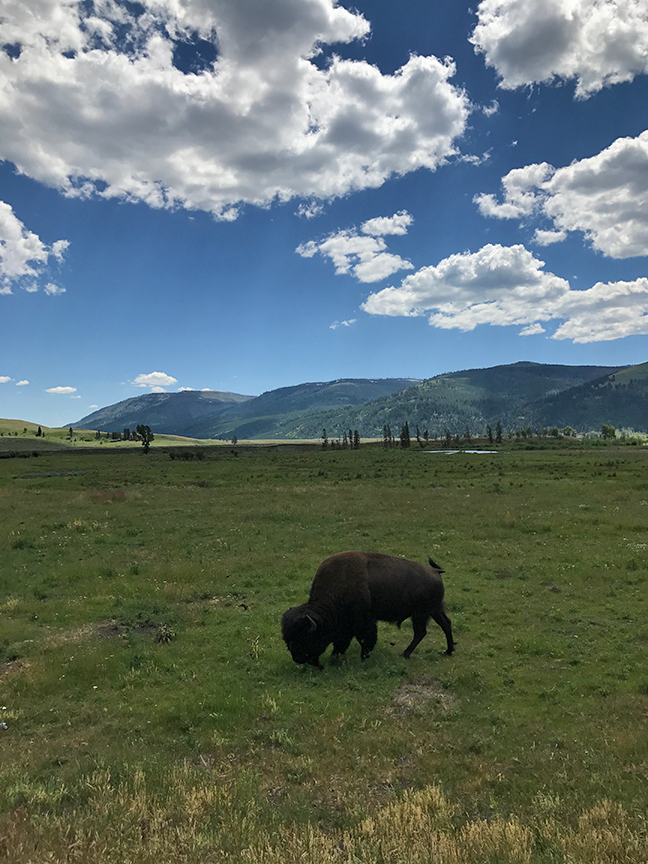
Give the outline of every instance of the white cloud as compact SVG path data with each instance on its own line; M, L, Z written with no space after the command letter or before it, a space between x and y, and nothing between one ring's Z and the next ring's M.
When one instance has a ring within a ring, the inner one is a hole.
M263 205L296 197L325 199L359 189L379 186L388 178L424 167L433 170L455 152L454 140L463 133L471 105L463 91L449 82L455 71L452 62L416 55L393 74L385 75L367 62L335 58L323 69L311 61L323 44L345 43L366 37L371 27L362 16L328 0L144 0L136 4L66 0L4 0L0 31L0 45L20 45L19 57L1 51L0 158L13 162L25 174L74 196L97 195L144 202L154 207L184 207L210 211L220 218L235 219L239 202ZM196 35L214 46L215 60L189 75L174 66L174 48Z
M535 189L541 186L554 172L553 167L547 163L542 163L511 170L501 181L504 188L504 202L498 203L494 195L488 194L477 195L474 199L483 215L488 217L505 218L521 218L532 214L538 207L540 203Z
M597 283L589 290L569 292L560 308L561 316L567 319L555 332L553 338L558 339L570 339L578 343L586 343L596 341L607 341L634 335L648 335L648 279L640 278L631 282L621 281L614 283Z
M52 257L60 262L69 244L64 240L57 241L51 246L45 245L37 235L27 229L15 215L11 206L0 200L0 294L11 294L12 285L19 285L29 292L33 292L39 290L36 281L43 273Z
M45 287L44 291L46 295L54 296L58 296L66 292L65 288L58 286L52 283L48 283Z
M146 374L140 374L134 379L133 384L139 387L151 387L153 392L165 392L163 388L177 383L177 379L162 372L154 372Z
M520 331L519 335L522 336L538 335L546 332L545 328L539 323L535 323L526 327Z
M587 290L572 290L567 281L543 269L544 263L522 246L487 245L477 252L452 255L435 266L426 267L406 277L398 287L389 287L369 296L361 308L370 314L401 316L429 315L429 323L436 328L469 331L481 324L502 326L526 325L519 334L526 336L546 332L541 322L561 322L551 338L585 343L648 334L648 279L640 278L633 282L599 283Z
M503 324L525 324L550 316L549 307L570 288L566 281L542 270L544 264L521 245L506 247L489 244L477 252L455 254L443 260L436 266L428 266L405 278L398 288L390 287L369 296L361 308L372 314L415 316L432 311L431 323L438 327L471 330L480 323Z
M12 379L8 376L0 376L0 384L2 384L10 382Z
M558 231L537 229L534 234L534 241L537 245L544 246L550 245L554 243L561 242L567 237L567 232L562 230Z
M76 392L76 388L68 386L57 386L59 387L47 388L46 392L59 395L68 395Z
M356 323L356 319L350 319L343 321L336 321L330 325L330 329L334 330L343 327L349 327Z
M376 217L368 220L361 225L361 229L363 233L375 236L394 235L406 235L409 226L413 221L413 217L406 210L402 210L390 217Z
M301 203L295 213L299 216L308 219L314 218L322 213L324 209L323 205L321 203L312 201L307 204Z
M476 50L484 54L487 64L495 68L501 80L500 86L509 89L556 79L576 80L576 97L585 98L605 86L634 79L635 75L648 72L648 8L644 0L544 0L540 3L531 3L526 0L481 0L477 11L478 23L471 38Z
M536 241L543 245L563 239L571 231L581 231L595 248L614 259L648 255L648 130L633 138L620 138L598 154L558 169L544 163L513 170L502 179L503 199L500 204L493 195L480 195L475 199L483 215L501 218L523 218L535 215L547 217L553 222L553 231L536 231Z
M17 382L16 381L16 386L25 386L29 384L29 381L25 379Z
M412 263L395 254L386 251L387 245L380 234L406 234L408 226L414 220L406 211L401 211L390 217L378 217L365 221L361 227L362 234L358 234L356 229L342 230L330 235L320 242L308 241L296 248L296 252L307 259L318 253L332 260L337 275L352 273L359 281L367 283L379 281L402 269L413 269Z

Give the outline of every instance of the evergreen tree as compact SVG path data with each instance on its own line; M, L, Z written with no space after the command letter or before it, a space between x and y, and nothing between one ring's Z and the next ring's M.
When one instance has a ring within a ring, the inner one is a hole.
M410 432L407 420L401 430L400 437L400 444L401 448L406 448L410 447Z

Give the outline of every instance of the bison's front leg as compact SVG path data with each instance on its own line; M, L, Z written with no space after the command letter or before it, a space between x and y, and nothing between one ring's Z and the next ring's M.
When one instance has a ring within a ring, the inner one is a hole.
M338 636L333 643L333 649L332 656L344 655L348 648L352 640L352 635L346 635L342 637Z
M356 637L361 647L361 659L363 660L367 658L375 646L377 641L377 621L372 617L368 616L361 622L356 631Z

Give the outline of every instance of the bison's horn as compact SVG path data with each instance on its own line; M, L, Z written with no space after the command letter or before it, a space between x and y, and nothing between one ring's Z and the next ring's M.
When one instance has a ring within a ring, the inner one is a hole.
M429 557L428 559L429 561L430 566L435 569L440 573L442 573L446 572L445 570L441 568Z
M317 624L314 619L310 616L306 616L310 623L310 627L308 632L310 633L314 632L317 628Z

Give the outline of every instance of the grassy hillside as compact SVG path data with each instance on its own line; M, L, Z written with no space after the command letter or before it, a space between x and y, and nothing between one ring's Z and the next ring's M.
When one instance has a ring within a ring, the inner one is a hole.
M599 429L603 424L648 431L648 364L630 370L598 366L568 366L522 362L508 365L446 373L414 384L411 379L344 379L321 383L307 383L270 391L256 398L209 392L149 394L106 407L79 422L87 428L117 433L144 423L156 431L203 439L311 439L320 437L324 428L331 438L356 429L362 438L381 437L387 424L397 436L405 422L434 438L449 434L484 434L488 425L494 429L499 422L505 431L571 426L581 432Z
M142 445L137 441L113 441L104 434L98 438L95 430L74 428L70 437L70 427L48 427L19 420L10 420L0 419L0 454L14 452L41 452L50 450L100 448L111 449L139 449ZM150 448L165 448L179 446L195 447L199 445L217 445L222 446L224 442L207 440L201 441L180 436L156 434ZM41 435L36 434L41 429Z
M256 397L210 391L187 391L176 393L148 394L109 406L89 415L74 425L111 432L120 432L125 428L134 429L139 424L149 425L153 431L200 438L237 437L278 437L277 427L289 419L314 410L364 403L411 385L415 379L341 379L329 382L303 384L273 390Z
M387 862L493 864L644 864L648 859L645 719L648 706L646 627L641 610L647 583L648 448L607 446L567 449L456 456L370 447L355 451L209 450L202 462L172 459L161 451L43 453L38 459L0 460L0 541L4 550L0 579L0 859L16 864L82 861L86 864L253 862ZM372 548L420 560L432 555L446 570L447 604L458 644L453 658L443 657L444 637L435 624L409 661L400 658L410 628L380 625L378 646L363 664L355 642L341 664L324 659L325 672L295 666L280 639L279 618L287 607L304 600L316 567L327 554L347 548Z
M292 434L302 437L316 437L325 427L330 435L346 429L359 429L361 436L381 436L384 424L389 424L396 436L406 420L413 431L417 425L422 433L427 429L431 437L443 436L448 429L452 434L463 435L467 427L473 434L483 434L488 424L494 429L499 421L507 431L531 426L538 429L539 421L537 400L616 371L610 367L575 367L522 362L505 366L468 370L436 376L408 389L359 407L308 415L292 423ZM545 419L544 425L567 425ZM599 424L587 426L587 430L601 428ZM635 428L648 428L648 423ZM604 423L615 422L609 418Z
M537 406L537 416L540 423L551 421L552 425L564 426L569 425L579 431L599 428L604 424L611 424L619 427L640 430L648 430L648 363L615 372L549 397Z
M217 417L231 409L240 406L253 397L218 391L183 391L176 393L150 393L137 397L131 398L96 411L71 425L107 432L122 432L125 428L134 429L139 425L149 425L154 432L187 435L190 427L206 416Z

